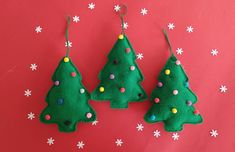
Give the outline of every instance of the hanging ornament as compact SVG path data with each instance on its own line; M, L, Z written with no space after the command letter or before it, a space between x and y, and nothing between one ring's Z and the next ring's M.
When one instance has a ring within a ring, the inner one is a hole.
M195 109L194 105L197 101L197 96L193 93L189 87L188 82L188 78L183 69L179 60L175 56L172 51L171 45L168 38L166 31L164 29L164 34L170 48L171 55L168 60L158 77L158 82L157 86L153 91L151 96L152 106L145 115L144 118L146 122L151 123L159 122L164 121L165 130L169 132L174 132L183 130L183 124L187 123L191 124L195 124L202 123L203 120L198 110Z
M148 97L140 84L141 81L143 81L143 77L141 72L136 63L136 54L131 45L125 33L124 24L124 17L127 11L127 7L124 5L122 5L120 13L119 13L122 24L122 33L118 37L117 41L110 52L108 56L108 61L104 67L101 71L99 75L100 82L96 89L92 92L92 100L109 100L111 104L110 103L111 108L128 108L128 102L138 102L142 101Z
M69 56L70 49L68 45L67 47L66 56L62 58L60 62L53 75L52 80L54 84L49 91L46 97L47 106L42 112L40 116L40 120L44 123L48 124L55 123L58 125L59 131L64 132L71 132L75 131L78 122L91 122L96 120L96 114L94 110L90 106L87 101L90 99L90 95L81 82L82 78L80 74ZM66 39L67 44L68 42L68 30L70 22L70 17L67 18Z

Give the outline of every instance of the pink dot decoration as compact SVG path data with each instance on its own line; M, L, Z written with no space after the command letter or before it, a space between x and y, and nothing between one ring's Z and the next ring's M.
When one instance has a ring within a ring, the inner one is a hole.
M135 70L135 66L130 66L130 70L133 71Z
M48 113L46 116L45 114L45 119L48 120L52 119L51 118L51 117Z
M54 82L54 85L58 86L60 83L58 80Z
M114 74L110 74L110 77L109 78L113 80L115 78Z
M158 82L157 86L160 87L164 86L163 85L163 83L162 82Z
M194 114L197 115L199 115L199 110L194 110Z
M181 63L178 59L176 62L176 65L180 65Z
M87 119L88 118L91 118L92 116L92 114L90 112L86 114Z
M125 88L121 87L123 88L120 88L120 92L123 93L125 92Z
M74 77L76 76L76 72L71 72L71 76Z
M131 49L130 48L126 48L126 51L125 49L126 53L130 53Z
M178 90L173 90L173 94L176 95L178 94Z
M160 99L158 98L156 98L154 99L155 103L159 103L160 101Z

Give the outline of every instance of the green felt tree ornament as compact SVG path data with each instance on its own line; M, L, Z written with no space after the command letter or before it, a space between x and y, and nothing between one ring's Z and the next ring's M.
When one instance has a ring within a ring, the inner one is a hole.
M64 132L71 132L75 131L78 122L93 122L96 118L96 114L95 112L88 103L90 96L89 92L88 92L81 82L82 78L80 74L69 56L70 49L68 45L66 55L60 62L56 70L53 75L52 80L54 84L49 91L46 97L47 106L42 112L40 116L40 120L44 123L49 124L54 123L58 125L59 131ZM68 16L67 20L66 37L67 45L68 43L68 28L70 23L70 19Z
M183 69L179 60L175 56L172 51L172 50L166 31L164 30L165 37L170 47L171 55L168 60L166 64L160 73L158 77L158 82L156 87L151 94L151 98L152 106L144 116L145 121L149 123L154 123L163 121L165 130L169 132L174 132L183 130L183 124L187 123L191 124L195 124L202 123L203 120L198 110L195 109L194 105L197 101L197 96L191 91L189 87L188 78Z
M123 17L127 11L119 14L122 21L122 34L118 35L118 39L108 56L108 60L106 64L99 74L100 83L92 93L92 100L110 100L110 108L119 108L121 109L128 108L128 102L138 102L142 101L148 97L140 84L141 81L143 81L143 77L140 70L137 65L135 61L136 59L136 55L124 31L124 24ZM126 9L127 8L123 4L122 9Z

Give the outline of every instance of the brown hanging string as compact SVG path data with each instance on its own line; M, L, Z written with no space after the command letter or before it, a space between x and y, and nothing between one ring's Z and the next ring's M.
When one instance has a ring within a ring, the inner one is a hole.
M172 56L173 54L172 47L168 37L168 35L165 29L163 29L163 32L166 40L170 49L170 52Z
M119 16L121 20L122 30L122 34L125 35L124 21L124 16L126 15L127 11L127 6L123 4L120 6L121 8L119 12Z
M66 53L67 58L68 57L70 50L69 42L68 37L68 31L70 24L70 16L67 16L67 20L66 33L65 35L66 39L67 48Z

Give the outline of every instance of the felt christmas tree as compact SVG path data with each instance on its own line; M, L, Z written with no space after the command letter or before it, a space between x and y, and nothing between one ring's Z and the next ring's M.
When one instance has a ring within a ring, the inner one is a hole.
M156 87L151 94L151 98L152 106L145 115L144 118L146 122L151 123L159 122L163 121L164 123L165 130L170 132L181 131L183 128L183 124L188 123L193 124L202 123L203 120L199 112L194 106L197 101L197 96L193 93L189 87L188 77L184 71L179 60L175 56L172 51L170 43L168 39L167 33L164 31L166 39L170 47L171 55L166 64L160 73L158 77L158 82Z
M148 97L140 84L141 81L143 81L143 76L135 61L136 59L136 55L126 35L121 33L118 38L118 39L108 56L108 61L104 67L99 74L99 78L101 81L97 87L92 94L92 99L97 100L108 100L112 103L110 104L111 108L128 108L128 102L137 102L142 101Z
M40 116L40 120L44 123L48 124L55 123L57 124L60 131L63 132L72 132L76 130L77 123L81 121L84 122L90 122L95 120L96 116L95 112L88 103L90 96L89 92L88 92L81 82L82 78L80 74L68 55L69 51L69 46L67 46L67 51L66 56L62 58L52 77L52 80L54 84L49 91L46 97L47 107L43 111ZM66 34L66 39L68 44L68 27L67 25ZM68 17L68 26L70 20Z

